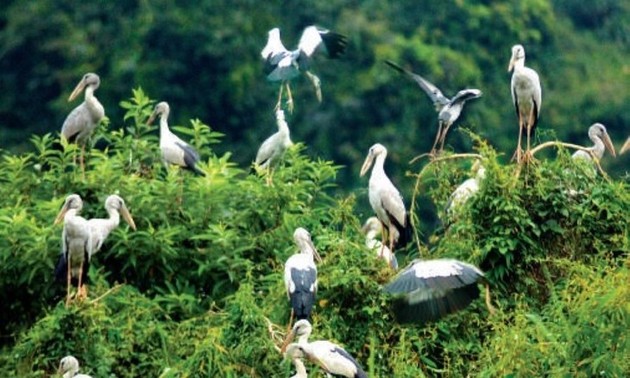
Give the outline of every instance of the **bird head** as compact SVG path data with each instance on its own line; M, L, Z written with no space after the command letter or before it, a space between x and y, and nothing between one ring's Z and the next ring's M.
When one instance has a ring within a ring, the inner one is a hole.
M614 146L608 133L604 125L600 123L596 123L590 126L588 134L591 139L595 138L599 138L603 142L606 149L610 152L613 157L616 157L616 152Z
M284 354L284 358L295 359L302 358L305 356L304 351L299 344L295 343L292 343L287 346L285 351Z
M387 149L381 144L377 143L372 146L369 150L368 154L363 164L360 172L360 176L364 176L366 172L370 169L376 157L382 155L384 158L387 154Z
M81 93L82 93L85 88L90 87L95 90L99 87L100 83L100 79L98 75L94 73L86 73L81 80L74 89L69 97L68 101L72 101Z
M129 212L124 201L120 196L116 195L111 195L106 198L105 204L105 209L108 211L113 210L118 211L134 231L136 230L136 226L134 221Z
M302 253L312 253L317 262L322 262L321 256L319 254L317 250L312 242L310 233L305 229L300 227L295 230L293 237L296 244Z
M68 355L61 360L60 363L58 370L58 373L62 375L69 372L76 373L79 369L79 365L78 360L74 357L70 355Z
M151 125L158 116L162 115L168 118L168 116L170 112L170 107L167 102L162 101L155 106L154 110L150 116L147 122L148 125Z
M281 352L284 353L290 343L297 337L306 341L310 335L312 331L312 327L309 321L305 319L303 319L296 322L292 328L291 332L288 335L281 348Z
M60 211L56 217L54 223L55 225L61 222L64 218L66 213L70 210L76 210L77 212L82 209L83 203L81 197L77 194L70 194L66 199Z
M382 228L382 224L378 218L376 217L369 217L363 226L361 230L364 234L368 234L370 232L374 232L376 233L381 232Z
M523 46L519 44L512 46L512 54L508 68L508 72L512 71L517 62L524 62L525 58L525 51Z

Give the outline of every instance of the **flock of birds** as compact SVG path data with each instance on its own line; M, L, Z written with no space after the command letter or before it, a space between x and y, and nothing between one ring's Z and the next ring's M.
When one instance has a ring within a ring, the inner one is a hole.
M341 347L326 340L308 342L312 327L309 321L317 293L317 263L322 261L307 229L299 228L294 231L294 240L299 250L285 262L284 282L291 307L290 325L297 318L282 348L284 355L293 361L297 372L293 377L307 377L304 358L320 366L325 372L346 377L367 377L366 373L352 356ZM420 323L433 321L464 308L481 294L477 284L484 281L484 273L471 264L451 259L415 260L383 288L395 297L393 312L399 322ZM293 112L293 101L289 82L303 73L314 86L317 99L321 101L321 81L311 70L311 61L315 51L324 50L331 59L343 55L347 45L347 37L310 25L304 30L296 50L287 50L282 43L278 27L269 31L267 43L261 52L268 81L281 82L275 109L278 131L262 143L255 157L254 169L266 172L269 185L272 170L292 143L289 129L282 106L283 95L286 90L288 111ZM63 221L62 252L55 272L56 278L67 283L66 305L72 301L71 286L77 286L76 298L87 298L87 273L92 256L99 251L108 235L119 225L121 215L135 231L135 224L122 198L111 194L104 203L109 218L87 220L79 215L84 203L79 195L73 194L67 197L54 223ZM369 202L375 214L367 220L363 228L366 239L366 246L396 271L399 267L394 250L403 247L412 241L414 232L402 197L383 169L388 150L377 142L370 149L360 172L361 177L371 170L368 188ZM508 70L512 71L511 91L519 126L518 145L513 157L519 164L531 161L531 137L538 122L542 101L542 93L538 73L525 66L525 51L522 45L514 45ZM81 145L80 168L85 171L85 145L105 114L103 106L94 95L100 84L99 75L86 73L68 98L70 102L84 92L84 101L69 114L62 127L61 138ZM394 62L386 61L390 67L414 80L432 101L438 113L438 128L430 156L435 157L443 150L447 134L462 112L466 102L482 95L479 89L464 89L449 99L434 85L419 75L403 68ZM198 165L200 158L196 150L170 131L168 124L170 108L167 102L158 102L148 120L148 125L159 117L161 155L165 166L174 165L188 169L200 175L206 175ZM600 159L607 148L614 157L616 152L604 125L597 123L589 128L588 136L595 143L592 147L577 151L573 156L577 159ZM447 213L453 212L478 190L486 170L476 162L472 169L477 173L454 191L447 207ZM59 371L65 377L89 377L78 374L78 361L71 355L61 360ZM526 150L522 151L521 142L523 132L526 136ZM621 149L621 154L630 148L630 137ZM486 302L490 312L494 311L487 295Z

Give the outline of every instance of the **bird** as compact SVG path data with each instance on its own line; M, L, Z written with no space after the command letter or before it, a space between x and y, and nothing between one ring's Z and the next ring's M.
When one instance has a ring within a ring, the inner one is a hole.
M478 160L473 164L472 171L475 172L475 176L467 179L454 190L449 199L446 206L446 211L449 216L453 216L460 207L479 191L481 181L485 178L485 169Z
M580 150L576 151L572 156L573 159L582 159L588 161L592 161L593 159L591 153L599 160L602 158L606 149L615 157L616 157L615 149L608 133L604 125L600 123L594 123L589 128L588 133L589 139L595 144L587 150L591 152Z
M168 126L168 117L170 112L170 108L167 102L159 102L155 107L147 122L150 126L159 115L160 117L160 148L163 161L166 167L169 164L176 165L192 171L205 177L206 173L197 166L200 159L199 155L195 149L171 132Z
M74 101L79 94L85 90L85 98L83 102L72 110L63 123L61 132L62 138L69 142L75 142L81 146L80 165L83 173L84 171L84 162L85 146L89 138L93 133L105 115L104 107L95 96L94 93L100 86L100 79L98 75L94 73L86 73L74 89L70 95L68 101Z
M290 137L290 133L288 125L285 119L285 115L283 110L279 109L276 112L276 120L278 128L278 131L269 137L262 143L257 152L254 165L257 170L271 170L280 160L286 151L292 144Z
M619 153L620 155L625 153L626 151L630 150L630 137L628 137L625 142L621 148Z
M62 282L65 275L67 282L67 288L66 305L68 305L70 300L70 288L72 284L77 285L77 298L84 298L88 295L86 285L88 278L89 265L92 253L92 235L90 231L90 227L86 219L78 215L83 206L83 202L81 198L78 194L71 194L66 199L62 208L55 219L54 224L59 224L63 219L64 225L62 235L62 248L60 257L55 270L56 279Z
M312 331L312 327L308 320L301 320L296 322L286 341L287 347L283 348L285 356L294 359L303 356L313 363L317 364L328 374L344 377L355 378L367 378L367 374L355 359L346 351L338 345L327 340L322 340L307 342ZM299 342L288 344L297 335ZM303 377L298 375L296 377Z
M535 131L539 119L542 102L542 91L538 73L534 70L525 66L525 50L522 45L518 44L512 47L512 54L508 68L508 72L513 71L511 82L511 91L512 97L519 123L519 130L518 145L515 153L513 159L516 158L517 163L528 162L531 160L530 146L530 137ZM521 143L523 130L525 130L527 147L523 157L522 152Z
M400 323L417 323L422 324L440 319L446 315L466 308L480 293L477 283L485 280L484 273L473 265L453 259L435 259L433 260L415 260L402 271L389 283L383 288L386 293L394 295L393 310L396 320ZM488 287L486 283L486 303L491 313L494 313L494 309L490 303Z
M128 210L124 201L119 195L109 195L105 201L104 206L110 218L97 218L89 219L88 222L92 236L92 254L96 254L100 249L110 233L120 224L120 214L135 232L136 228L136 225Z
M299 252L289 257L285 264L284 279L286 291L291 304L291 318L289 324L291 324L294 316L299 320L305 319L309 318L314 304L317 290L317 269L314 259L321 263L321 258L312 242L310 233L305 229L300 227L295 230L293 236L295 242L299 249Z
M74 356L68 355L61 359L60 364L58 370L58 374L61 374L63 378L91 378L91 376L84 374L78 374L79 368L79 362Z
M398 268L398 264L396 256L387 246L383 245L381 241L377 240L376 237L378 234L382 234L382 223L377 217L373 216L373 217L368 218L362 228L362 232L366 235L366 246L371 250L376 252L376 257L384 260L392 269L397 270Z
M289 378L308 378L308 374L305 366L302 360L305 356L304 352L299 348L298 349L297 344L290 344L287 348L284 354L285 359L290 358L296 369L296 374Z
M269 29L267 42L260 54L265 61L265 72L269 81L281 81L280 89L276 109L281 107L283 87L286 87L288 97L287 102L289 111L293 112L293 100L288 82L303 73L307 76L315 88L317 98L320 103L322 100L320 79L310 71L310 62L313 54L319 49L324 50L331 59L338 58L345 52L347 45L347 37L331 31L313 26L309 26L304 29L297 48L291 51L287 50L280 39L280 28Z
M445 139L449 129L459 117L467 101L481 97L483 93L478 89L463 89L450 99L444 96L442 92L434 85L419 75L410 71L391 61L388 60L384 62L399 72L406 75L415 81L420 87L429 97L432 101L438 114L438 131L436 135L434 143L431 149L430 155L436 155L437 152L443 150ZM436 150L439 142L440 148Z
M370 205L384 226L383 230L387 232L389 240L389 249L393 252L395 242L398 247L403 247L411 241L413 236L413 232L409 214L406 210L402 197L397 189L392 183L384 171L384 164L387 154L387 150L382 144L376 143L370 149L360 171L360 176L362 176L373 166L369 182L368 192Z

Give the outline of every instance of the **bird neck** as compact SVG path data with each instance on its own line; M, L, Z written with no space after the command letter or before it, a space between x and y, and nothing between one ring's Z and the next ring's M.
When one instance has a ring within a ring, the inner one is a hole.
M384 162L386 158L386 154L381 154L376 157L372 171L372 177L376 175L377 177L380 176L386 176L384 169Z
M108 234L110 232L118 226L120 222L120 216L119 211L113 208L108 208L107 211L109 215L109 217L104 224L107 229Z
M306 369L304 364L301 359L302 358L295 358L292 360L296 370L296 374L291 378L306 378L308 377Z
M369 248L370 246L375 244L374 241L376 241L376 237L378 234L378 230L370 229L366 234L366 244L367 244Z
M98 100L94 95L95 88L91 85L86 87L85 92L85 97L84 102L85 100L86 105L91 111L93 113L99 113L103 111L103 107L102 106Z
M595 135L594 135L589 138L594 142L594 144L590 149L598 159L602 159L605 150L605 146L603 142L599 136Z
M284 141L290 143L290 131L287 122L283 120L279 120L277 121L278 131Z
M160 137L161 139L166 137L171 134L168 124L167 120L168 116L167 114L162 114L160 117Z
M522 69L525 67L525 58L519 58L521 59L517 59L514 63L514 71Z

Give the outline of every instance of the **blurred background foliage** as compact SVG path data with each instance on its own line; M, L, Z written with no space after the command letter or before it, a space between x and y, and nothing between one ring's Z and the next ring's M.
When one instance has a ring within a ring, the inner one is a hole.
M587 128L592 122L604 123L618 148L630 132L629 3L622 1L533 0L519 1L305 1L89 2L85 1L4 1L0 6L0 146L0 207L0 370L17 377L50 377L62 356L73 352L91 375L120 377L289 376L292 367L273 348L266 319L284 329L290 313L281 278L283 263L295 249L290 236L296 227L307 227L321 253L319 301L314 312L314 338L329 338L343 345L358 358L371 376L539 376L543 375L624 376L630 369L628 285L628 156L602 159L607 178L576 168L566 151L539 154L543 162L515 179L514 167L505 164L514 151L517 129L506 70L512 44L525 44L528 65L540 72L544 99L538 138L588 145ZM412 257L454 257L479 265L487 272L500 313L491 319L480 300L461 313L424 327L393 325L387 300L378 287L394 275L381 261L371 259L358 228L369 214L366 179L358 179L358 169L369 147L377 141L390 148L386 169L414 210L419 247L398 253L403 264ZM317 60L314 70L322 79L323 102L318 105L309 82L300 77L292 86L297 110L287 117L295 143L268 188L263 178L245 174L261 141L275 131L273 110L278 88L264 79L260 54L270 28L279 25L286 47L295 46L303 27L315 23L349 36L349 51L340 61ZM86 218L102 216L105 196L117 191L127 202L139 228L136 233L123 226L113 233L91 268L92 290L90 301L65 309L61 300L64 290L53 282L52 270L58 254L61 229L51 223L65 196L74 192L84 197ZM443 208L455 186L469 176L470 161L454 160L428 165L407 162L430 148L437 125L432 104L416 85L383 65L388 58L425 76L450 96L463 87L479 87L485 96L469 105L447 141L453 151L483 153L488 178L479 193L453 221L445 222ZM99 74L103 83L96 93L110 118L95 134L84 180L73 163L77 146L55 147L63 119L74 106L65 100L76 83L88 70ZM157 128L145 125L153 103L163 100L170 102L172 128L200 150L207 177L193 177L176 169L165 172L159 158ZM567 188L576 188L578 197L568 196Z

